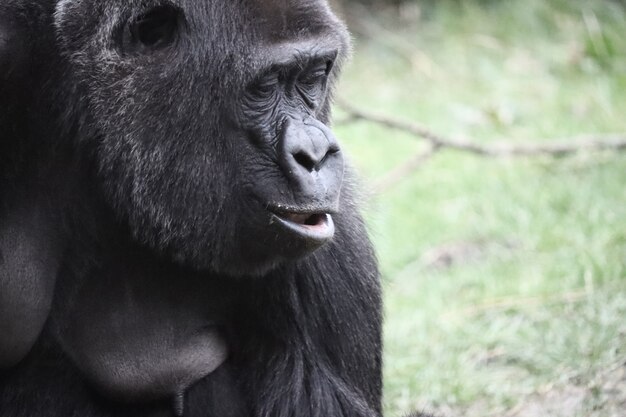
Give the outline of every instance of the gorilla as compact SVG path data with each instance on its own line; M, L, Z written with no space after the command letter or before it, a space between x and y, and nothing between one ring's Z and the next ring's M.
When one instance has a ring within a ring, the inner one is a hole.
M60 238L58 206L54 201L64 189L56 186L62 184L55 180L62 171L63 157L53 158L52 133L50 129L55 125L52 114L42 110L42 100L33 81L42 79L41 74L46 71L44 62L36 62L31 54L40 42L31 35L41 26L40 14L33 13L38 6L28 5L18 8L10 3L0 5L0 369L15 365L35 343L46 321L51 307L55 277L60 265L62 242Z
M356 203L353 175L329 126L332 89L350 47L347 31L322 0L5 0L0 5L0 412L1 416L160 417L375 417L381 414L381 298L377 264Z

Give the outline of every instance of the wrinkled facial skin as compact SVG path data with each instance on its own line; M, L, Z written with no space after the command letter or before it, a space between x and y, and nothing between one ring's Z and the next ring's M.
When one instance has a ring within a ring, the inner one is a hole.
M306 255L332 238L334 228L332 214L338 211L344 168L341 150L327 125L330 92L349 45L345 28L330 11L324 0L183 0L161 1L119 0L61 0L57 7L55 18L61 49L69 64L69 81L76 90L77 106L90 112L82 127L84 139L95 145L99 180L110 203L120 219L129 224L136 239L186 265L232 275L261 275L282 263Z

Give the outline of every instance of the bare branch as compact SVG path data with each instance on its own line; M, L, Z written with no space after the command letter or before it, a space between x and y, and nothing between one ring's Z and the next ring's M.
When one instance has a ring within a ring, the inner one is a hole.
M423 139L430 143L432 149L447 148L472 153L477 155L495 157L538 156L562 156L583 151L616 150L626 150L626 134L615 134L599 136L587 135L559 141L552 141L518 144L507 143L503 142L484 145L472 141L450 138L438 134L415 122L396 119L358 109L344 101L340 101L339 106L346 114L346 120L362 120L378 124L388 128L402 131Z

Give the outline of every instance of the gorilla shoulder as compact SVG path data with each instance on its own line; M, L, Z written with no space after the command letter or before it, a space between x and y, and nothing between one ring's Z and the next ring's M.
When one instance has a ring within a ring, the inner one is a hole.
M29 45L26 39L29 37L28 32L21 27L17 20L17 16L9 10L8 5L0 5L0 88L3 82L7 82L11 77L24 70L23 65L29 54Z

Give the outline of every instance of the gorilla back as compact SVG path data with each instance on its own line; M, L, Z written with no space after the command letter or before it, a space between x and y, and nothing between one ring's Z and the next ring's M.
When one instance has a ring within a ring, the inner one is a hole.
M381 377L380 293L376 261L354 201L349 174L341 150L328 125L331 91L348 48L347 33L324 1L296 0L108 0L15 0L0 9L6 17L30 15L29 21L42 23L37 29L27 28L30 37L53 39L46 51L31 51L30 60L53 55L48 72L29 81L39 84L37 101L49 101L50 109L59 109L57 118L23 125L24 135L33 142L47 124L57 134L55 150L33 159L37 165L62 155L69 162L55 168L55 174L67 179L57 206L65 215L64 241L67 249L57 256L61 270L49 286L37 286L36 299L52 299L51 306L34 315L48 318L39 338L23 338L33 349L19 364L3 372L0 381L0 408L3 416L145 416L372 417L380 415ZM20 286L19 276L8 277L9 286ZM31 311L33 303L23 302L19 309Z

